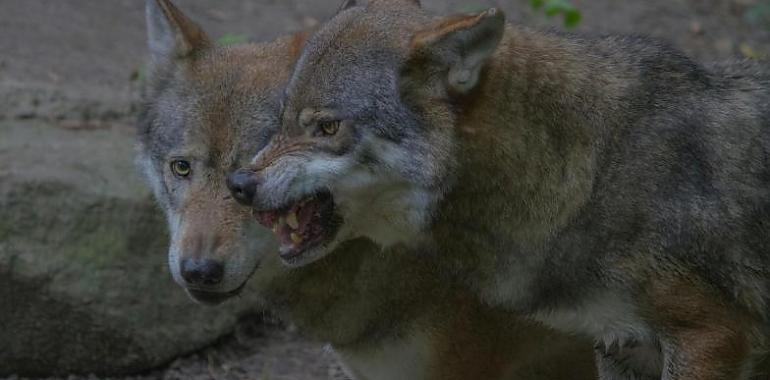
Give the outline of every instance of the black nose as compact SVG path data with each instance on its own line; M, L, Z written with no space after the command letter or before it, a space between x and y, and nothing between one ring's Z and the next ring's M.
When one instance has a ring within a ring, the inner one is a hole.
M203 286L211 286L219 284L223 280L224 272L224 266L220 262L208 259L200 259L184 258L181 263L181 277L189 284Z
M233 196L236 200L242 204L250 206L252 205L256 191L257 184L255 172L246 170L240 169L234 172L227 177L227 185Z

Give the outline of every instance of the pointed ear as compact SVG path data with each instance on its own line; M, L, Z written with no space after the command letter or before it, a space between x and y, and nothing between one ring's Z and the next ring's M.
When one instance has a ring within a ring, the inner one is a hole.
M293 62L296 62L299 58L306 43L312 32L306 31L300 31L302 32L297 32L289 36L289 40L288 44L289 48L289 56Z
M480 74L484 64L497 48L503 36L505 28L505 17L502 11L493 8L484 12L476 14L449 17L435 25L414 35L410 44L415 53L427 54L438 58L441 65L448 70L447 83L452 90L458 93L467 93L478 84Z
M338 7L337 14L341 12L356 6L358 1L354 0L344 0L342 4Z
M204 48L209 46L209 39L200 27L188 18L168 0L146 0L146 15L148 31L148 42L152 57L154 62L159 62L164 60L185 58Z

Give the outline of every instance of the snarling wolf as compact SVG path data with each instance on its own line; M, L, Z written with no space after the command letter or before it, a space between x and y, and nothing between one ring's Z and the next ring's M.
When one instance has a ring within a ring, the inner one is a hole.
M327 256L346 241L364 236L384 246L431 246L439 262L467 280L468 286L490 302L527 314L554 327L594 338L601 379L746 379L752 372L752 358L765 349L770 295L770 77L767 64L744 62L704 66L662 43L639 37L587 37L534 30L507 24L498 9L437 19L424 13L416 0L373 0L364 6L352 3L307 40L287 87L280 130L240 173L236 197L256 210L262 223L275 229L282 242L281 256L288 266L302 266Z
M147 11L152 62L139 128L138 161L168 219L171 235L169 264L175 280L196 300L205 303L219 303L241 291L258 292L266 306L307 336L330 344L355 379L383 380L522 379L591 379L596 371L590 363L590 346L524 321L510 313L488 307L445 279L428 255L395 248L383 256L378 247L365 240L351 241L327 259L299 269L287 269L277 256L278 245L269 230L257 224L250 210L231 199L226 185L234 170L248 163L279 125L280 96L305 38L302 33L269 43L216 47L205 33L167 0L147 0Z

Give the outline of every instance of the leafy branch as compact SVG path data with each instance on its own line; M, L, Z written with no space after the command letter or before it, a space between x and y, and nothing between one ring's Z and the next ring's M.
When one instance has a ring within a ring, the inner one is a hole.
M530 0L530 3L533 8L537 10L544 9L545 14L549 17L553 17L559 15L563 15L564 23L565 27L572 28L579 24L582 18L581 12L568 0Z

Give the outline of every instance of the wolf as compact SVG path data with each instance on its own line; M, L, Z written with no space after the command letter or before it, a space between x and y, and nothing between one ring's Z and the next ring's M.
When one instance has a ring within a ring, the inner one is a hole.
M277 255L278 244L270 231L257 223L250 209L233 201L226 183L236 168L248 164L254 152L262 148L278 128L281 95L307 34L300 33L267 43L219 47L203 31L168 0L146 0L151 65L139 122L137 160L167 218L170 231L169 266L174 279L198 302L215 305L245 291L258 293L265 306L306 336L330 344L353 379L370 380L493 379L589 379L596 376L589 343L558 334L506 312L485 305L456 283L449 282L428 256L397 247L382 255L379 247L362 238L340 246L332 256L304 268L287 269Z
M766 350L770 272L770 73L767 63L737 62L704 66L664 43L641 37L577 35L534 30L506 23L500 9L445 17L431 17L413 0L373 0L359 6L353 1L307 40L285 90L280 129L248 165L237 171L233 196L254 209L260 222L275 229L281 241L280 256L287 266L301 267L326 258L348 240L366 237L385 247L407 246L419 253L427 252L487 302L530 316L552 327L591 338L596 342L596 359L601 379L745 379L752 375L755 358ZM285 225L286 216L302 215L299 228Z

